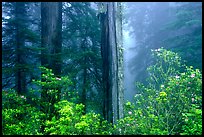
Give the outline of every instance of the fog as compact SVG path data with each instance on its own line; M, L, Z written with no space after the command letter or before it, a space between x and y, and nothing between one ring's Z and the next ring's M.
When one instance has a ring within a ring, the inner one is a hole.
M124 99L129 101L133 101L133 97L135 93L136 95L135 85L135 81L133 76L133 72L130 71L132 70L128 67L128 63L129 64L131 60L137 52L131 48L136 47L136 43L134 38L129 33L131 29L126 26L126 29L123 29L124 51L124 90L125 94L124 95Z
M151 49L157 49L163 47L166 49L177 52L186 63L195 67L201 69L201 56L202 54L201 49L202 49L200 41L201 41L202 17L201 18L202 12L201 7L200 9L201 3L199 2L190 4L186 2L181 3L177 2L128 2L124 3L123 30L123 36L124 58L124 99L133 102L134 97L137 92L136 87L136 82L147 84L149 82L145 80L149 77L148 76L147 68L153 64L153 59L151 55Z

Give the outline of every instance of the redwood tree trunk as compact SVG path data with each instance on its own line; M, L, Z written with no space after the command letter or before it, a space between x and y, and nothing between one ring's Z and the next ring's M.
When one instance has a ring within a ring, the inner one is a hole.
M122 118L123 116L123 76L122 71L123 63L121 58L122 52L120 52L122 48L122 40L121 42L122 36L122 22L120 16L120 8L118 7L118 3L110 2L103 4L105 5L107 10L100 15L102 28L101 43L101 50L103 62L103 80L104 102L104 111L103 109L104 118L110 122L115 123L116 123L117 119Z
M41 45L42 49L41 54L41 65L53 70L54 74L58 77L60 77L61 73L61 65L62 63L61 58L62 38L62 2L42 2L41 5ZM52 120L51 119L54 115L58 118L58 114L54 108L54 104L60 101L60 88L54 89L59 91L53 96L51 96L47 94L47 90L50 90L43 87L42 88L42 92L41 96L42 102L45 102L45 106L41 106L41 110L46 114L46 119ZM46 102L51 104L50 106L46 106ZM44 131L44 126L42 126L41 130ZM42 81L46 81L43 78Z
M42 21L41 36L41 40L42 48L44 48L42 52L41 60L41 64L51 69L53 69L54 74L60 76L61 72L61 59L62 39L62 3L60 2L42 2L41 5L41 17Z
M104 118L110 122L112 122L112 107L111 109L109 105L111 102L111 95L112 95L110 90L109 73L110 66L109 59L109 40L108 23L108 15L106 11L105 13L101 13L100 17L101 21L101 51L103 67L102 71L103 75L103 100L104 98L103 107L103 114ZM108 113L111 112L110 114Z

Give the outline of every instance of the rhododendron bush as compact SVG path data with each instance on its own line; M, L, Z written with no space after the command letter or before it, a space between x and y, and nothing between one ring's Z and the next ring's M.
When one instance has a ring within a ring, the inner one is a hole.
M135 95L135 103L126 102L126 114L125 118L120 120L116 129L118 134L171 134L188 134L192 135L197 134L202 134L202 75L199 69L195 69L191 66L189 67L181 64L181 58L175 53L161 48L156 50L152 50L154 56L156 60L156 63L148 68L148 71L150 76L148 79L149 85L144 85L141 83L137 83L139 93Z

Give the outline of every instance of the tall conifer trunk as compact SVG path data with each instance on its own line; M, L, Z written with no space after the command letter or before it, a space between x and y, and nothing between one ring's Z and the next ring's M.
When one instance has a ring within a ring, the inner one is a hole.
M61 66L62 62L61 59L62 39L62 2L42 2L41 5L41 45L42 49L41 54L41 65L53 70L54 74L58 77L60 77L61 73ZM41 107L42 111L46 114L46 118L50 120L54 115L59 116L54 108L54 104L60 101L60 88L54 89L59 91L53 96L48 95L47 92L48 89L42 87L42 92L41 96L42 102L47 102L51 104L51 106L47 106ZM44 131L44 125L41 130ZM42 81L46 81L43 78Z
M105 8L105 12L102 12L100 16L102 28L101 43L101 50L103 62L103 80L104 102L104 107L103 112L104 114L104 118L108 120L109 122L116 123L117 119L122 118L123 116L123 72L122 74L123 62L122 43L121 38L122 40L122 29L121 10L120 3L109 2L104 4Z

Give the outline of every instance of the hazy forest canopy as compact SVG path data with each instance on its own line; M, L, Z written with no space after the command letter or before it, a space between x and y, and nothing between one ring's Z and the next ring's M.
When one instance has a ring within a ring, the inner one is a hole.
M2 2L2 131L3 135L102 135L202 135L202 2L196 2Z

